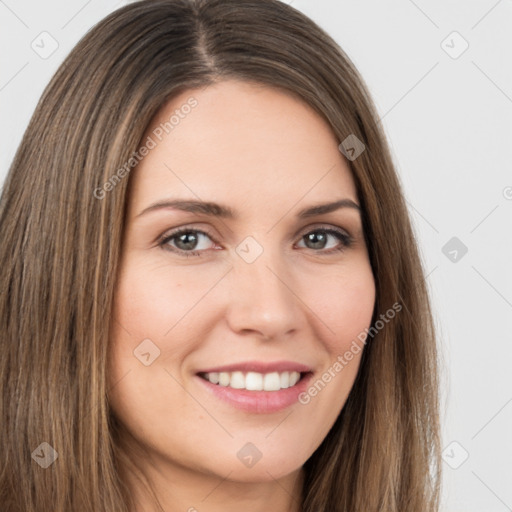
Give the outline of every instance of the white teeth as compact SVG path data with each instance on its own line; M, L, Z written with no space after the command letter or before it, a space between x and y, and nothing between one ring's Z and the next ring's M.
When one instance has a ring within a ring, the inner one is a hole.
M245 377L245 388L248 390L263 390L263 375L259 373L251 372L249 372Z
M228 386L230 383L230 374L225 372L221 372L220 374L219 372L219 385L224 386ZM210 374L205 374L208 375Z
M263 382L263 387L265 391L276 391L280 389L280 380L279 373L275 372L271 373L265 374Z
M300 379L300 373L295 371L277 372L273 372L265 374L254 372L249 372L245 374L239 370L234 372L214 372L203 374L203 377L210 382L222 386L227 386L236 389L245 389L253 391L257 391L261 390L268 391L276 391L294 386Z
M219 382L219 373L213 372L211 373L209 373L209 381L215 384L218 384Z
M244 389L245 387L245 378L243 373L241 372L233 372L231 376L230 382L229 386L236 389Z
M293 386L298 382L300 378L300 374L297 372L290 372L289 383L289 387Z

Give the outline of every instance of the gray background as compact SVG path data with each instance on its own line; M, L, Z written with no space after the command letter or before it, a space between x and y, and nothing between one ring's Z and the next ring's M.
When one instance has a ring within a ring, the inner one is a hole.
M454 1L399 0L380 1L291 0L291 4L311 17L332 35L353 60L367 82L380 113L407 198L428 278L443 351L443 421L444 473L443 510L453 512L502 512L512 509L512 336L509 329L512 317L512 241L512 0ZM45 85L72 47L90 27L114 9L128 2L91 0L16 1L0 0L0 182L3 182L14 153Z

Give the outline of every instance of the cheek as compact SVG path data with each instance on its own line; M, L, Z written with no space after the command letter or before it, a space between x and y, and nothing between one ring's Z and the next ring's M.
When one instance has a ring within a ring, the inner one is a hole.
M317 335L330 355L334 358L344 353L355 339L370 326L374 308L376 291L374 279L369 263L360 262L356 265L348 266L335 274L331 272L318 278L316 287L310 288L307 299L318 318L317 324L320 330Z
M347 398L356 377L364 348L365 335L371 323L375 302L375 283L369 262L360 261L355 264L348 266L335 274L331 270L330 275L318 276L317 286L310 288L308 303L314 305L313 309L317 320L309 323L316 326L314 336L320 343L317 348L325 352L324 364L319 374L315 376L301 403L321 417L329 418L327 422L318 426L322 428L333 423Z
M194 272L192 266L180 269L166 267L161 264L148 265L134 259L125 269L120 278L116 294L115 313L118 328L112 339L129 339L134 349L143 339L150 338L161 350L162 360L175 357L185 343L190 346L190 330L186 329L188 336L182 333L196 313L198 304L211 286L212 276L208 277L204 272ZM196 334L200 335L200 325Z
M168 430L170 424L175 426L180 424L169 419L169 411L179 410L183 417L197 417L197 406L189 401L176 381L183 382L181 364L188 354L196 348L195 339L200 340L201 336L197 332L191 333L187 328L187 313L198 300L198 290L179 278L175 269L173 277L162 267L130 263L120 275L114 306L114 321L110 332L109 359L109 400L112 410L134 437L157 450L161 447L164 432ZM184 438L189 432L177 432L177 438ZM175 444L174 450L179 451L180 445Z
M324 284L321 291L317 286L309 295L310 303L315 305L314 309L317 316L315 338L321 341L318 349L325 351L324 363L322 368L310 383L308 388L299 398L298 406L310 417L321 418L321 421L311 423L308 437L311 441L308 450L313 452L325 437L336 420L346 401L356 378L364 348L364 339L361 335L370 327L375 301L375 284L370 265L362 264L344 270L335 277L331 274L328 278L318 280Z
M174 326L192 305L199 299L201 290L189 280L180 279L179 270L172 273L160 267L149 267L143 264L132 263L121 276L117 293L117 306L116 311L118 320L121 324L131 325L140 335L146 329L154 332L160 330L162 335Z

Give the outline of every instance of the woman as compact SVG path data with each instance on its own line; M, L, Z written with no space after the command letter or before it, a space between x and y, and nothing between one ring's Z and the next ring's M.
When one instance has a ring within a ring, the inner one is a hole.
M66 59L43 94L10 169L1 198L0 219L2 390L2 466L0 496L5 511L256 511L437 511L439 484L439 434L435 335L423 272L401 189L369 93L351 62L333 40L303 14L275 0L145 0L117 10L90 31Z

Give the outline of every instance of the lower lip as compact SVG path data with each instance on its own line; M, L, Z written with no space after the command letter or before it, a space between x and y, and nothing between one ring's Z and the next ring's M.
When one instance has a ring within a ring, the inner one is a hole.
M294 386L276 391L251 391L244 389L237 389L212 383L201 377L196 375L197 379L206 387L206 390L225 402L238 409L253 413L271 413L281 411L294 404L298 401L298 396L306 390L309 382L312 377L312 373L306 373Z

